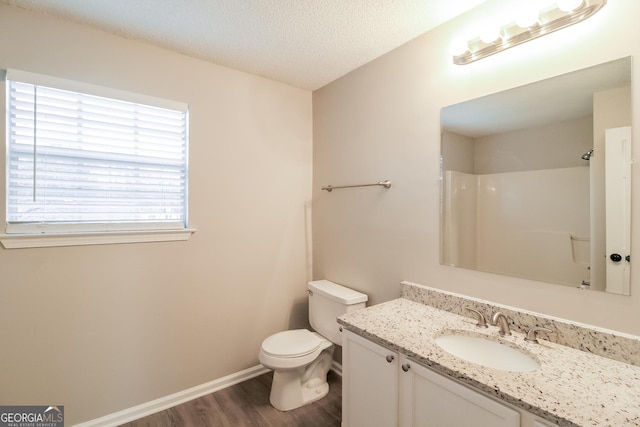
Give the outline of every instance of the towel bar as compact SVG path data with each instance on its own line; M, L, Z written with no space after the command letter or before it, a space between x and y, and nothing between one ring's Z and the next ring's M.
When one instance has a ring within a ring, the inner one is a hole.
M387 189L391 187L391 182L388 180L384 180L386 181L382 181L372 184L349 185L339 186L334 186L330 185L322 187L321 190L325 190L328 192L330 192L335 189L350 188L360 187L377 186L381 186Z

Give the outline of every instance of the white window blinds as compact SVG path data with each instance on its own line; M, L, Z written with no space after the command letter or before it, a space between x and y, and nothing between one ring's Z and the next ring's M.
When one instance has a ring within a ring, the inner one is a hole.
M185 229L187 218L187 151L188 115L186 105L158 99L12 70L7 71L7 184L6 207L7 233L23 233L173 229ZM81 91L71 90L79 87Z

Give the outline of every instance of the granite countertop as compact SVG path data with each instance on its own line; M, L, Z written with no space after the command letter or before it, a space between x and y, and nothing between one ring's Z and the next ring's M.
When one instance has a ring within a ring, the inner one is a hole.
M640 426L640 367L610 359L540 339L538 344L525 342L523 334L514 332L512 336L499 337L497 327L477 328L475 320L406 299L401 298L341 316L337 321L349 330L393 350L397 351L422 364L515 406L561 426L592 426L605 427ZM459 359L442 349L434 342L434 338L445 331L459 331L463 334L482 334L524 350L538 360L541 368L533 372L510 372L489 368Z

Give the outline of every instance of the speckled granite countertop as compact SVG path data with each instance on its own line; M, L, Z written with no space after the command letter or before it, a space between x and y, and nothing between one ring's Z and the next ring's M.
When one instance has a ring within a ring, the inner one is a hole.
M499 337L497 327L475 328L475 320L406 299L401 298L341 316L337 321L348 329L383 346L399 352L424 365L473 387L561 426L592 426L605 427L640 426L640 367L610 359L544 340L537 344L525 343L523 334L515 332L510 337ZM537 359L541 366L539 370L532 372L510 372L484 367L458 358L448 353L436 345L433 338L445 331L459 331L464 334L483 334L524 350Z

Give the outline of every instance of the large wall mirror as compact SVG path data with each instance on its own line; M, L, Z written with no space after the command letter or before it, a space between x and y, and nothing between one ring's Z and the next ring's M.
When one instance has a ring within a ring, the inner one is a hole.
M442 159L441 264L525 278L579 288L629 295L630 291L631 149L631 58L627 57L444 108L441 113Z

